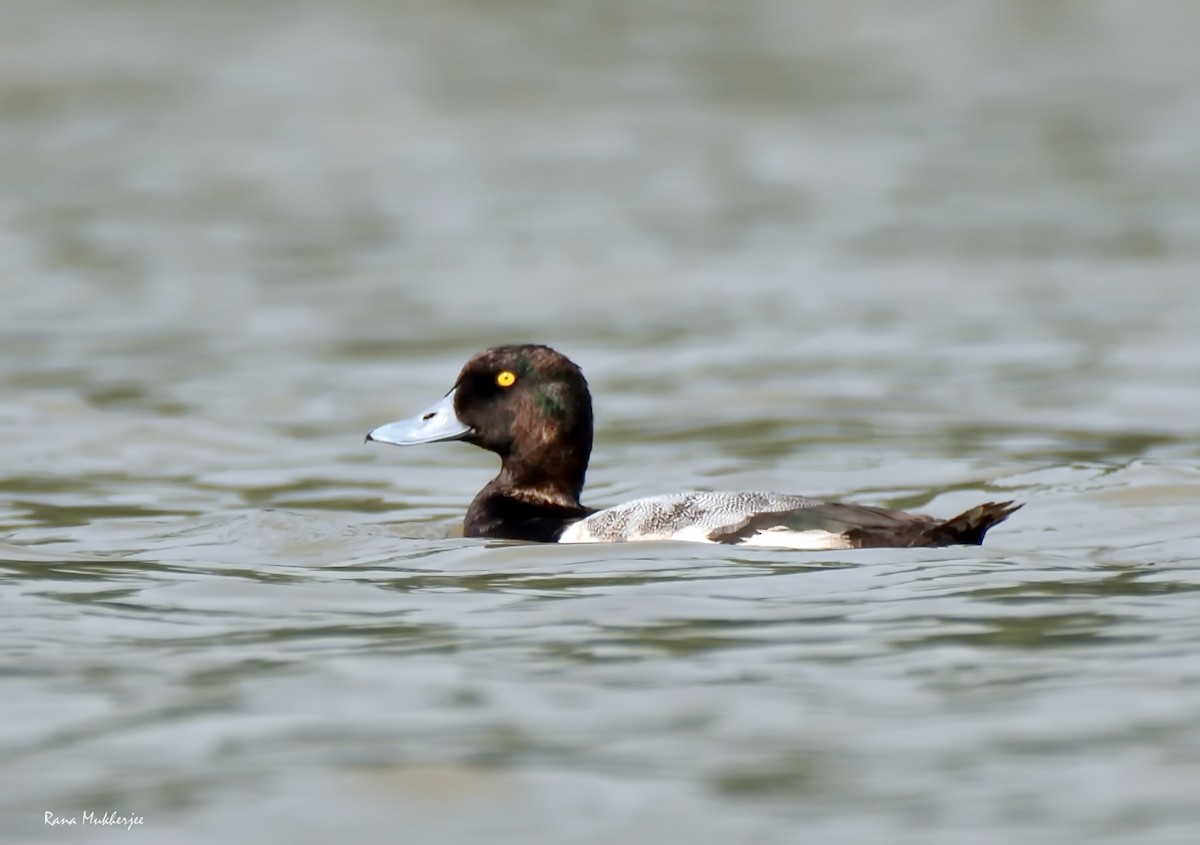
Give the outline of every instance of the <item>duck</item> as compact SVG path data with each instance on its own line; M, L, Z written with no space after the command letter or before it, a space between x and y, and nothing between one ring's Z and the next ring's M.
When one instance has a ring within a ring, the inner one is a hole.
M580 503L592 449L594 423L590 390L580 368L566 356L543 344L492 346L468 359L447 395L418 415L376 427L366 435L365 442L407 446L459 440L498 454L501 471L471 501L463 521L464 537L540 542L593 543L669 540L809 550L927 547L981 544L987 532L1023 506L1012 501L984 502L948 519L784 493L749 491L695 491L647 497L597 510Z

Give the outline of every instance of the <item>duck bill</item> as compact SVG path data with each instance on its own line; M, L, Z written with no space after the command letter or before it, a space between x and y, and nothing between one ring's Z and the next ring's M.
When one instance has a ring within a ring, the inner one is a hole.
M459 420L454 409L454 393L453 389L446 397L420 414L405 420L388 423L374 429L367 434L365 440L404 446L447 441L460 440L466 437L472 429Z

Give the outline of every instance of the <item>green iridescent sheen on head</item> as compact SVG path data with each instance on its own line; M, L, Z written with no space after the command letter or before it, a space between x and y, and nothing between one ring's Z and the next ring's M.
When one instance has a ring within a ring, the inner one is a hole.
M540 411L547 416L557 419L563 419L567 414L568 409L564 397L564 392L560 383L552 383L545 385L541 385L534 391L533 396Z

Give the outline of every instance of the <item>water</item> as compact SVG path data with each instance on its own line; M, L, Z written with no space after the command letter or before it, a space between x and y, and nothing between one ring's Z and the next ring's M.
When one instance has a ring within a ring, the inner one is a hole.
M1200 446L1200 298L1197 7L1183 2L674 3L40 3L3 1L0 32L0 824L5 842L82 841L431 842L1195 843L1200 825L1200 613ZM402 450L361 444L368 428L427 407L475 350L513 340L550 342L582 364L596 395L597 441L586 501L597 506L679 489L776 489L949 514L990 497L1029 502L980 549L794 553L665 544L556 548L455 538L465 504L496 468L491 456L458 444ZM136 827L47 827L46 813L140 815Z

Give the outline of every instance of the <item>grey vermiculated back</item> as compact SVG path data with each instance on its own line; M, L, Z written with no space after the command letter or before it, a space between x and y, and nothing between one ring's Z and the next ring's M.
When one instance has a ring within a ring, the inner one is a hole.
M735 529L753 516L766 513L781 513L816 508L827 504L821 500L795 495L764 492L687 492L638 499L600 511L583 520L579 527L587 531L595 540L616 541L639 537L669 536L685 529L721 533Z

